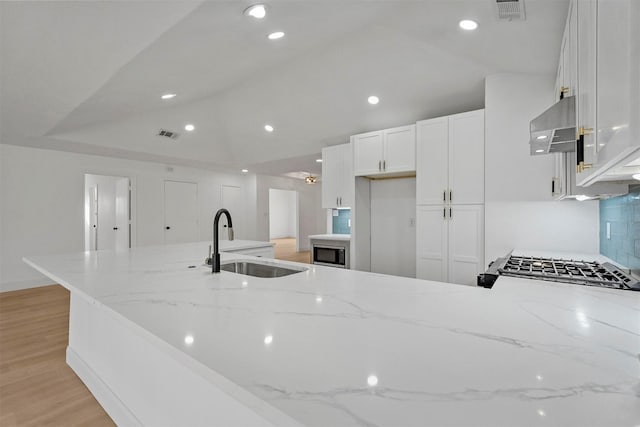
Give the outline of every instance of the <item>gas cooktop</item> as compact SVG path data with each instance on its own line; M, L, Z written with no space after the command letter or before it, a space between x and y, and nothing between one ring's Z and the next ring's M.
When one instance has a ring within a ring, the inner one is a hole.
M478 285L491 288L500 275L566 283L580 285L603 287L616 289L640 291L640 282L610 263L600 263L593 261L570 260L562 259L508 255L507 257L500 258L490 264L488 269L485 273L478 276Z

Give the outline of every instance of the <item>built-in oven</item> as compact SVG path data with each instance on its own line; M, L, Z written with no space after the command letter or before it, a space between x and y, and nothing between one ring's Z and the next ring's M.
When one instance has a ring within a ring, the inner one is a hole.
M342 268L349 268L348 253L346 246L327 245L315 243L312 247L312 260L313 264L337 267Z

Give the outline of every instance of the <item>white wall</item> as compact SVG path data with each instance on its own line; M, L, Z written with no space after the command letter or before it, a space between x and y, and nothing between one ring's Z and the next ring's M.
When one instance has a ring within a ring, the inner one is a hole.
M410 277L416 277L416 230L415 226L416 206L416 178L403 178L401 179L375 180L370 181L371 237L371 271L379 273Z
M296 204L297 195L295 191L274 189L269 189L269 227L270 239L292 237L296 237L297 221L297 202Z
M321 205L321 184L308 185L302 180L262 175L257 175L256 180L256 240L269 240L269 188L298 191L298 240L299 250L309 250L309 235L325 233L326 225L326 214Z
M551 156L529 156L529 122L553 103L554 75L513 74L498 74L486 77L485 90L485 250L485 259L487 263L515 248L595 253L599 252L599 206L597 201L580 202L574 201L553 201L550 190L553 173L553 160Z
M206 241L212 239L212 221L216 210L220 208L221 185L234 185L243 188L245 209L251 213L255 212L256 182L255 175L228 174L205 170L174 166L172 171L162 164L38 149L0 144L0 291L36 286L51 283L21 261L24 256L62 253L84 250L84 173L130 177L132 184L132 211L133 223L132 244L137 246L164 244L163 204L165 179L197 182L199 190L199 238ZM238 239L256 239L256 223L254 215L247 215L246 220L233 226ZM268 240L268 236L262 236L261 240Z

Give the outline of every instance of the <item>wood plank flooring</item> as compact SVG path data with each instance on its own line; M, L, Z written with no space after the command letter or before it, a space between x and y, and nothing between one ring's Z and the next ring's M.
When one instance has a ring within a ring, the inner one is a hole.
M65 362L65 352L68 341L69 301L69 292L61 286L53 285L32 289L0 293L0 426L75 426L79 425L94 426L114 426L113 422L86 387Z
M278 259L297 262L306 263L310 263L310 251L306 251L296 252L296 238L281 238L279 239L272 239L271 242L275 244L275 258Z

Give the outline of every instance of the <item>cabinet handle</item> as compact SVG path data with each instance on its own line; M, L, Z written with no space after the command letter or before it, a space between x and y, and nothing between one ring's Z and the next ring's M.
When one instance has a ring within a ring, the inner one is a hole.
M343 202L342 201L342 197L340 197L340 205L341 207Z
M443 190L443 201L446 202L446 190Z
M166 226L165 229L168 230L170 229L170 226Z
M447 219L446 218L446 208L443 208L443 218Z
M452 199L452 192L453 191L449 190L449 200L451 203Z
M379 159L379 165L378 163L379 169L380 172L381 170L381 162Z
M589 135L593 133L593 128L589 128L581 127L579 129L579 136Z
M560 100L564 99L566 93L567 95L569 91L569 87L563 86L560 89Z
M552 184L551 188L552 192L552 196L556 195L555 194L555 178L552 178Z
M386 160L383 160L383 170L386 171Z
M452 219L452 208L449 208L449 218Z
M584 128L580 128L579 136L576 142L576 172L578 173L582 172L581 166L584 164L584 135L582 131Z
M118 229L118 227L112 227L114 228L112 229L117 231Z

